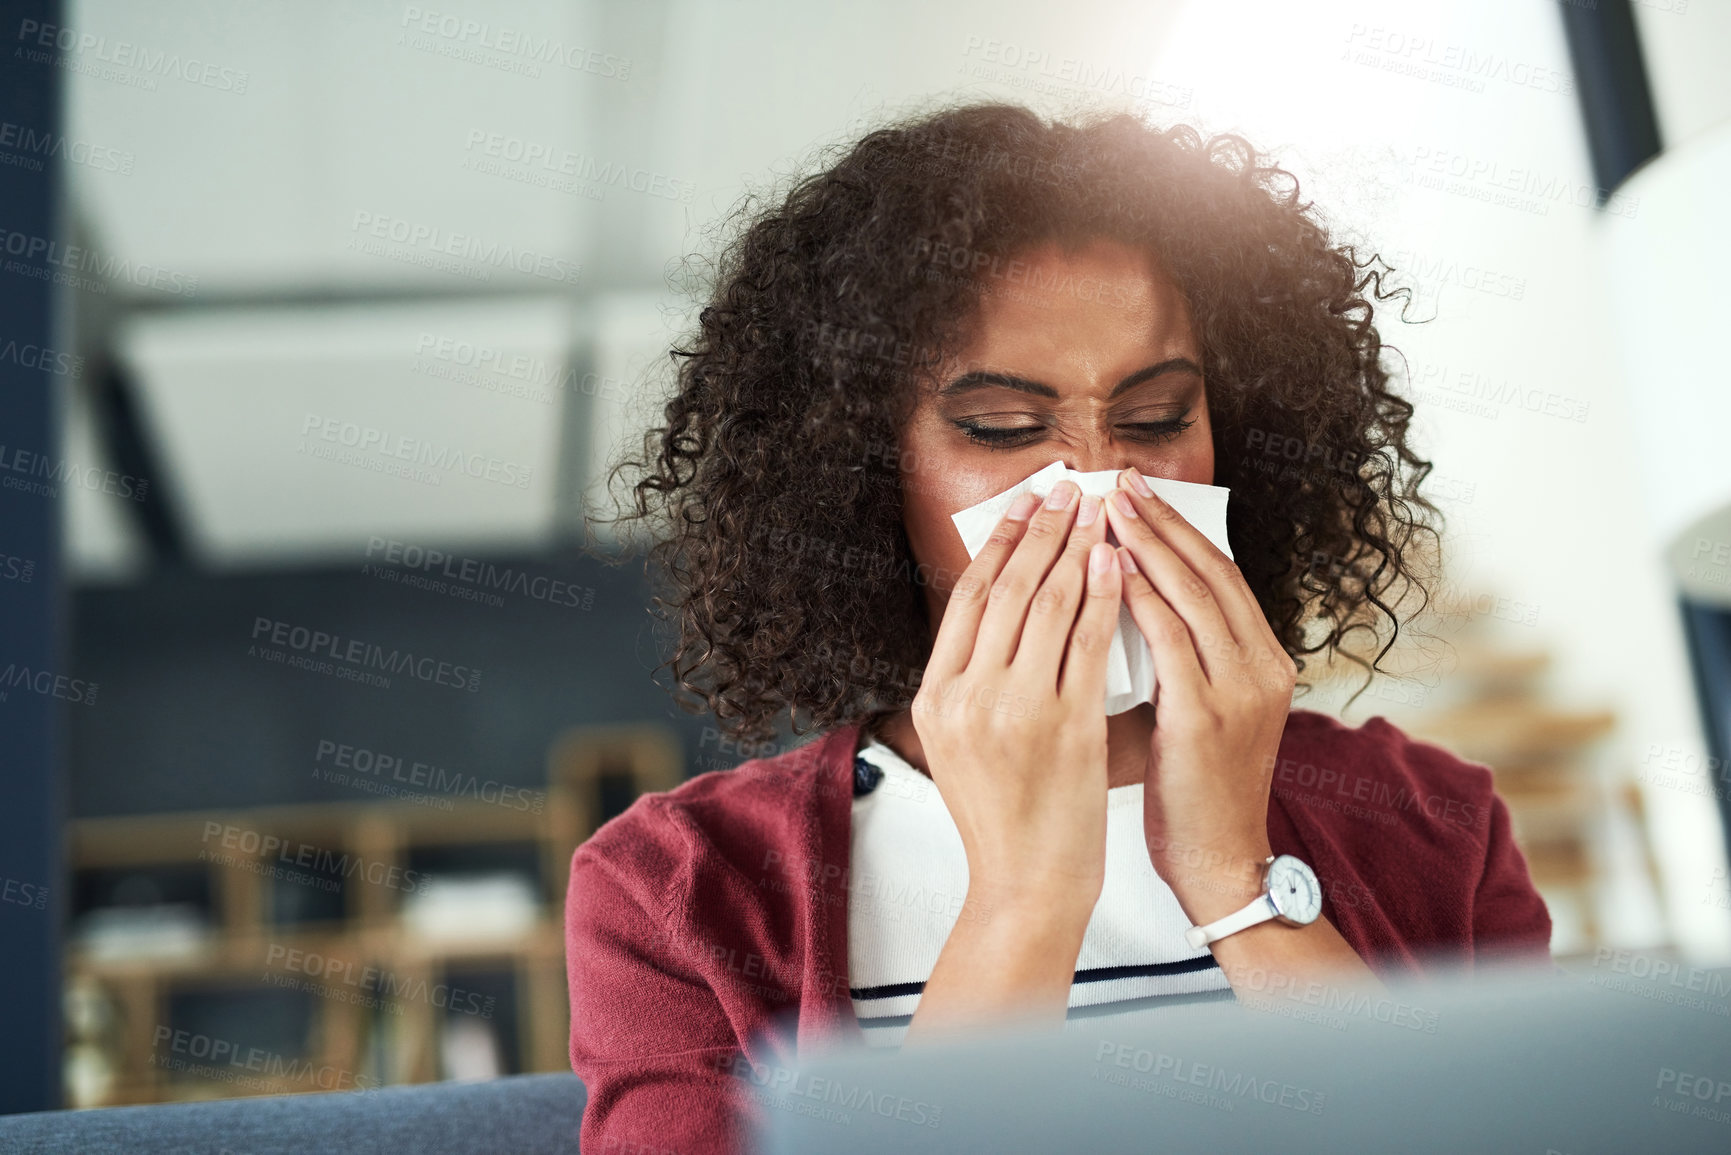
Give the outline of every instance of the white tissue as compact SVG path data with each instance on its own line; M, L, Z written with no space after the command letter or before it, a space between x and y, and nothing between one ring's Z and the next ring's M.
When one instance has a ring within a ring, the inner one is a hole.
M1060 459L1006 490L951 516L971 557L976 557L1017 496L1028 491L1043 499L1060 480L1072 480L1083 493L1106 498L1117 486L1118 471L1080 472L1068 469ZM1157 683L1151 650L1126 605L1120 603L1118 627L1108 652L1105 714L1116 715L1153 700ZM1230 489L1143 475L1154 492L1223 552L1232 557L1227 535L1226 514ZM1120 544L1108 526L1107 542Z

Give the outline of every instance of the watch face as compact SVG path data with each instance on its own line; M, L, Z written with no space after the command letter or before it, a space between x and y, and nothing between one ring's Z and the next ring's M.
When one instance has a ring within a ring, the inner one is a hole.
M1322 904L1322 892L1318 880L1308 865L1292 855L1279 855L1268 869L1269 893L1281 918L1299 925L1308 925L1320 916Z

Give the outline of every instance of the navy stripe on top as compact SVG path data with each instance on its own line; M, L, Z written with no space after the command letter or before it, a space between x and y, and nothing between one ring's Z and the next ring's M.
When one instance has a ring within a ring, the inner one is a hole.
M1131 978L1171 976L1219 968L1218 960L1210 953L1198 957L1165 963L1114 966L1084 969L1075 972L1073 983L1100 982ZM861 1000L890 998L923 993L924 981L889 984L866 988L850 988L850 997Z

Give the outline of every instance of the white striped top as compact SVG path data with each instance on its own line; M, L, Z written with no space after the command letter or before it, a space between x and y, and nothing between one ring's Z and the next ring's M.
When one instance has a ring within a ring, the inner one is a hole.
M873 740L856 755L848 900L849 970L852 1004L868 1044L899 1047L939 954L961 912L967 892L968 869L959 834L935 785L885 744ZM1105 882L1083 938L1069 999L1069 1021L1106 1015L1146 1014L1178 1002L1234 998L1228 982L1210 951L1190 948L1182 936L1191 923L1149 860L1143 835L1142 784L1109 788Z

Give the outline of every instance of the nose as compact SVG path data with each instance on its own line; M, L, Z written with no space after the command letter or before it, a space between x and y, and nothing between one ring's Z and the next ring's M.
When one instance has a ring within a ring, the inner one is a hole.
M1119 473L1133 465L1122 453L1103 451L1095 452L1078 452L1064 459L1065 466L1075 472L1086 473L1110 472Z

